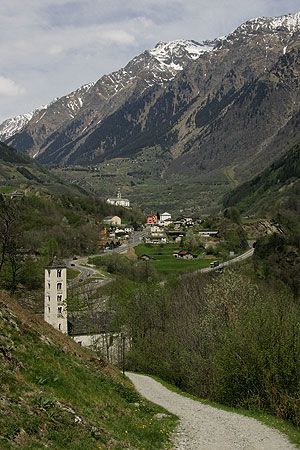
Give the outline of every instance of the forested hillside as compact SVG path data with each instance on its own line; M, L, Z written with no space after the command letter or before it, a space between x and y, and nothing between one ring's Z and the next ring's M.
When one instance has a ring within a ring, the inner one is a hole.
M282 208L294 210L300 214L300 143L290 149L285 155L273 163L270 167L248 182L241 185L227 195L224 200L224 206L238 206L241 211L248 213L270 213Z
M101 223L105 216L118 215L127 223L136 223L144 218L140 210L117 207L107 204L105 200L88 195L86 191L75 184L69 184L34 162L31 158L22 155L4 144L0 144L0 286L14 292L19 284L29 289L34 289L42 286L43 278L43 268L54 256L61 257L68 257L78 254L82 255L96 253L98 249Z
M16 190L27 191L35 193L46 193L72 195L80 195L86 193L82 189L74 185L66 183L60 178L51 173L48 169L38 164L31 158L9 146L1 142L0 143L0 180L1 184L0 193L10 193Z

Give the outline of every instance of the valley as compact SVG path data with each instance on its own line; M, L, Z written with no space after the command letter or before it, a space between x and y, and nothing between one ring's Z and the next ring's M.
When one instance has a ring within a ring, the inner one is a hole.
M76 167L50 169L52 173L66 179L73 184L79 185L87 191L105 198L114 193L120 187L124 193L130 197L136 206L147 212L158 210L169 210L177 214L196 215L215 213L219 211L223 196L228 192L233 184L231 179L221 173L214 172L193 177L192 190L194 195L190 195L191 178L185 174L166 174L163 167L167 167L167 162L162 162L155 154L148 157L143 153L134 160L117 158L90 168Z
M32 450L42 448L85 450L228 449L285 449L300 448L300 183L300 12L273 17L257 17L242 23L225 36L198 42L190 39L161 40L151 49L140 52L121 68L117 56L110 73L80 87L28 113L6 119L0 128L0 448ZM96 34L102 46L109 45L114 56L124 46L140 50L133 32L110 32L101 28ZM44 46L47 59L57 58L56 71L67 69L60 61L71 63L77 49ZM28 94L14 82L0 75L0 94L12 98ZM93 62L92 52L82 59L82 70L88 71ZM152 22L143 18L144 34L152 32ZM55 11L49 30L58 18ZM135 17L133 29L141 18Z

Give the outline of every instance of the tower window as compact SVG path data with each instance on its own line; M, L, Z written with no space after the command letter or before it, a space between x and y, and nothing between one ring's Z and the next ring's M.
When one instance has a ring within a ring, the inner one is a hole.
M59 330L61 330L61 324L59 324L58 327Z
M48 289L50 289L50 283L48 281Z
M57 283L57 289L60 290L62 289L62 283Z
M48 276L50 277L51 276L51 272L49 268L48 270Z
M62 271L63 270L59 269L57 271L57 277L60 278L62 273Z
M60 302L62 301L62 295L57 295L57 301Z
M48 307L48 313L50 313L50 307Z
M62 314L62 307L58 307L58 313L61 314Z

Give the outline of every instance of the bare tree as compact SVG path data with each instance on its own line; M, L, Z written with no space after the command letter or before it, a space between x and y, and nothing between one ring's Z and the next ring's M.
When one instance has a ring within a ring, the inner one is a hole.
M0 275L6 262L7 262L10 269L10 280L8 281L8 285L12 293L15 292L17 285L17 276L22 266L23 256L21 251L22 243L22 235L20 223L20 209L18 204L14 200L6 199L2 196L0 196Z

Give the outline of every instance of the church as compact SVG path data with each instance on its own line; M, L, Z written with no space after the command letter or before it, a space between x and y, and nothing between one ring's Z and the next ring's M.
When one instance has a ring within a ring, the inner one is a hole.
M123 198L122 197L120 189L118 189L117 196L116 198L109 198L107 199L107 203L112 205L125 207L129 208L130 207L130 203L129 199Z

